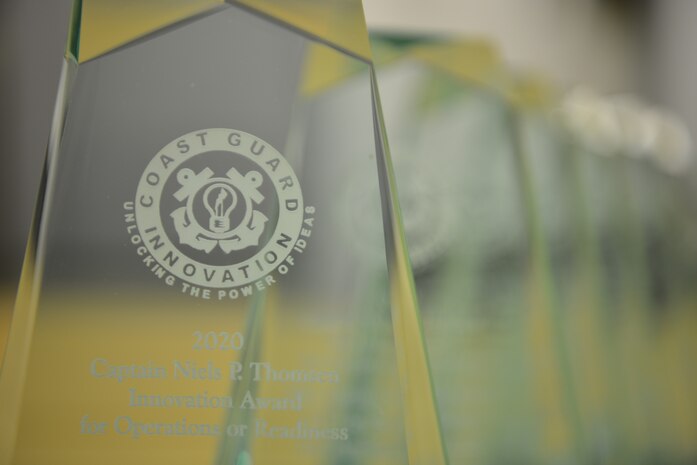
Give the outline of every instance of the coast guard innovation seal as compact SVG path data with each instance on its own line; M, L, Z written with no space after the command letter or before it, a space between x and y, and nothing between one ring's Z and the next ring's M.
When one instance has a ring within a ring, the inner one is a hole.
M150 160L138 184L135 200L124 203L125 218L130 239L143 262L156 276L173 286L179 279L182 292L207 299L235 298L249 295L276 282L272 272L285 275L294 264L294 255L304 252L313 225L315 209L304 205L300 185L292 167L280 153L269 144L249 133L230 129L215 128L191 132L169 143Z

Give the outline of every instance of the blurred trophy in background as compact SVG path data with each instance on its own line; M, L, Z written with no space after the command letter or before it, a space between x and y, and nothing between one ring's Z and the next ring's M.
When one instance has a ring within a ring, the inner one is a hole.
M448 454L453 463L655 463L655 459L687 464L693 457L694 401L689 394L695 378L685 357L694 347L694 298L690 279L694 274L694 211L690 211L686 183L674 176L687 169L688 137L675 121L628 122L627 108L616 105L609 112L592 108L578 92L561 101L550 85L504 68L491 44L474 41L446 40L373 34L386 127L391 145L409 250L414 270ZM637 144L659 146L640 155ZM658 168L649 166L652 156Z
M605 317L609 365L614 375L609 388L613 418L617 427L617 459L637 463L660 461L671 463L690 463L696 456L693 438L697 432L697 422L694 395L694 371L684 357L692 350L695 330L694 307L694 275L697 258L695 243L695 215L690 200L691 193L686 179L691 168L689 135L679 120L663 110L650 108L633 96L601 97L589 90L579 88L568 94L563 103L566 124L572 136L590 222L599 245L601 300Z
M536 190L537 174L531 171L523 116L534 100L534 92L523 88L501 64L494 48L483 42L449 42L391 38L378 47L378 74L387 131L392 147L407 239L414 269L448 453L452 463L573 463L581 459L580 429L569 364L569 351L550 273L547 241Z
M445 460L402 230L361 3L356 0L314 1L239 0L148 1L77 0L75 6L43 182L0 383L0 464L203 464L249 465L444 464Z

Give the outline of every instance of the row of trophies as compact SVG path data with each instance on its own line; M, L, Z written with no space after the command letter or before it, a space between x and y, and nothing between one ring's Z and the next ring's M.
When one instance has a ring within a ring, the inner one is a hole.
M401 43L393 39L382 46L396 53L377 67L382 101L420 303L445 441L451 463L691 463L695 458L695 374L691 358L695 351L695 279L697 275L697 224L689 181L689 136L676 118L626 97L601 98L580 88L557 100L549 89L524 77L505 77L494 50L482 43Z
M509 71L488 43L368 34L359 0L236 0L155 1L77 0L75 5L43 180L0 378L0 465L157 464L277 465L612 464L690 464L697 460L697 375L692 358L697 351L697 214L690 202L690 138L676 118L627 98L602 98L580 89L561 99L540 81Z

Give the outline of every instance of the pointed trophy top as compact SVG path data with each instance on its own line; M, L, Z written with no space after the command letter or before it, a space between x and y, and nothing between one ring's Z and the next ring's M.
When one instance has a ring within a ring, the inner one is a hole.
M66 52L66 56L80 63L93 59L153 32L225 4L240 6L267 16L364 59L370 59L370 49L361 0L130 0L74 0L72 19Z
M72 21L66 54L81 63L97 57L114 49L162 28L224 3L223 0L74 0Z
M369 60L371 56L370 47L363 9L362 0L226 0L231 4L244 5L250 8L273 17L337 47L343 49L364 59Z

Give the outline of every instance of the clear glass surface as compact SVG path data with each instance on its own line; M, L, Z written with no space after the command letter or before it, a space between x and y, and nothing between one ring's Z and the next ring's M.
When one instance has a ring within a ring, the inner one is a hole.
M246 5L226 4L207 9L96 56L80 54L79 31L91 17L86 9L74 24L49 151L46 180L27 260L0 391L2 399L3 464L237 464L367 464L442 463L437 440L432 450L417 432L421 424L438 438L431 405L410 399L431 387L420 338L411 326L417 311L409 290L409 269L400 246L399 217L393 199L370 60ZM93 15L100 2L86 2Z

